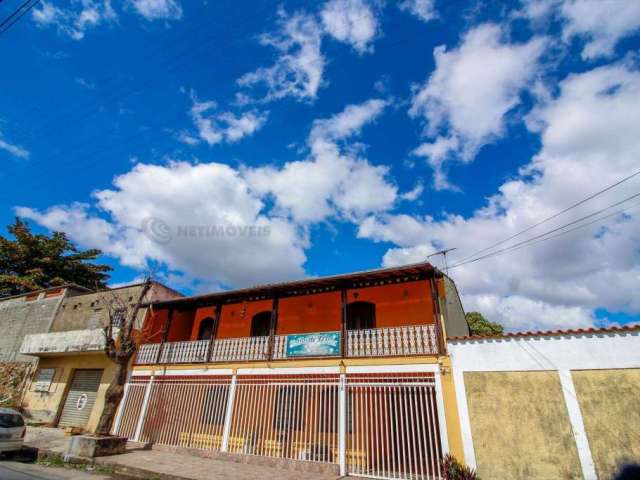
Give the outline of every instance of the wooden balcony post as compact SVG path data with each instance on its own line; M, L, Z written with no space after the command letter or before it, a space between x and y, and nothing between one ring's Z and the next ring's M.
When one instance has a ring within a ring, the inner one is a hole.
M214 317L214 322L210 340L209 343L205 360L205 363L209 363L211 360L211 356L215 339L216 339L221 316L222 304L217 304Z
M341 357L346 359L347 347L347 331L346 327L347 321L347 295L346 288L342 288L341 291Z
M169 331L171 326L174 310L173 308L170 308L167 317L167 319L163 328L163 334L160 346L159 346L156 360L156 364L160 363L160 358L161 360L162 353L164 346L168 339Z
M268 361L273 359L273 354L275 338L275 333L277 328L278 312L279 299L277 296L273 298L273 302L271 314L270 328L269 335L267 357Z

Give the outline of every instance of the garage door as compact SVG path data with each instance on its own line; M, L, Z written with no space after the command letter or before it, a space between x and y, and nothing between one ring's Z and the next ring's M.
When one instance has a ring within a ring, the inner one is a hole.
M102 369L94 370L76 370L74 374L70 389L69 389L58 425L61 427L85 427L96 400L97 393L103 373Z

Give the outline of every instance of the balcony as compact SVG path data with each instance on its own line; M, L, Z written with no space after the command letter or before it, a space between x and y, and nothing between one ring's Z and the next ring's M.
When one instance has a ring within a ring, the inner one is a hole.
M272 342L269 336L236 338L144 344L139 347L135 363L139 365L159 364L203 363L246 361L284 360L294 358L332 358L345 356L349 358L383 357L417 355L436 355L440 353L437 325L430 324L358 330L350 330L346 332L346 345L342 345L344 339L340 332L319 332L315 334L285 335L275 335ZM318 339L325 342L324 348L315 350L304 347ZM297 351L292 348L294 341Z

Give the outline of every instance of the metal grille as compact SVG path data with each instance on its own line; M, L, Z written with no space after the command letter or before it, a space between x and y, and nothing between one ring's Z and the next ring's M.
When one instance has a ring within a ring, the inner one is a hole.
M71 386L68 392L58 425L61 427L85 427L94 406L103 373L103 369L97 370L75 370Z
M238 377L231 430L229 440L229 452L331 463L338 463L338 395L339 375L309 376L300 376Z
M158 358L159 349L161 344L158 343L154 344L146 344L138 346L138 351L136 357L135 364L153 364L157 362Z
M146 388L148 384L148 379L133 379L127 384L125 396L122 401L114 429L114 434L129 438L133 438L140 415Z
M348 429L346 458L348 471L352 475L376 478L427 479L441 479L440 466L441 452L434 378L430 374L403 376L396 374L392 377L368 375L364 377L348 375L347 409Z
M139 440L143 442L150 442L165 445L214 450L220 450L230 383L230 376L215 377L188 378L182 377L159 377L152 384L142 431Z
M200 340L198 341L185 341L165 343L162 346L160 357L160 363L178 363L201 362L206 361L210 340Z

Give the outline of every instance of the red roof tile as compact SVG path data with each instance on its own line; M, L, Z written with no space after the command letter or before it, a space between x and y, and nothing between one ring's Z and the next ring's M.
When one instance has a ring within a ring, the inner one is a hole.
M513 338L539 336L551 336L574 335L596 334L607 333L616 333L640 330L640 324L632 324L634 325L615 326L600 328L584 328L560 330L534 331L514 332L510 332L502 334L488 335L476 335L449 337L447 341L456 341L475 340Z

